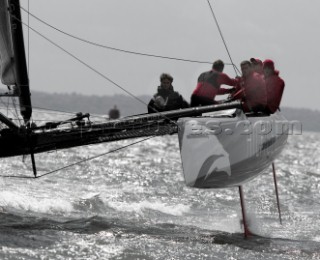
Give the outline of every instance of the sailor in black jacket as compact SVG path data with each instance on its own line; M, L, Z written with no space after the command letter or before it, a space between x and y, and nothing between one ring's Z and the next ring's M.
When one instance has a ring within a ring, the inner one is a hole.
M148 113L162 112L165 111L172 110L189 107L189 105L178 92L174 91L172 84L173 80L173 78L170 74L164 73L160 75L160 86L158 86L157 92L150 101L148 105Z

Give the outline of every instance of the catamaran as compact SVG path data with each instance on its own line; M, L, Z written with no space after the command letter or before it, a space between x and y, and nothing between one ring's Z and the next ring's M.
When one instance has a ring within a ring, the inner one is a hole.
M0 74L2 84L8 87L8 91L1 93L2 97L19 98L19 105L23 123L18 125L5 115L0 112L0 157L21 156L31 155L34 177L37 177L35 154L74 147L109 142L126 139L150 136L158 136L178 133L182 164L186 185L198 188L216 188L237 187L263 173L280 153L285 145L288 137L289 125L280 112L270 115L259 113L244 113L241 108L241 101L235 101L214 105L176 110L150 114L141 114L109 121L91 122L89 113L78 113L69 120L49 122L42 125L36 125L32 119L32 106L25 51L19 0L0 0L1 15L0 20ZM240 197L242 193L240 189Z

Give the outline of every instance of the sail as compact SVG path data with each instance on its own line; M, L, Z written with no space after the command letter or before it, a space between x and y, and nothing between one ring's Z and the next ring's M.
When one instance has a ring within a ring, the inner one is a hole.
M5 85L16 85L15 74L15 66L13 56L13 48L10 25L10 19L8 9L8 5L7 0L0 0L0 13L1 11L0 20L0 64L1 82Z
M23 117L25 122L28 122L32 113L31 102L27 69L22 28L21 21L20 4L19 0L0 0L0 70L1 82L5 85L10 86L14 86L16 91L15 92L19 97L21 114Z

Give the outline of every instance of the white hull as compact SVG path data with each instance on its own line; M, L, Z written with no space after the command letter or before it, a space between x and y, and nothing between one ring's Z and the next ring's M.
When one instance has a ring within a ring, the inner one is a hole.
M246 116L239 110L222 113L220 112L205 116L193 118L181 118L178 120L179 128L179 142L185 180L187 185L191 187L204 188L223 188L227 187L238 186L262 173L281 152L287 140L289 127L288 122L279 112L269 116Z

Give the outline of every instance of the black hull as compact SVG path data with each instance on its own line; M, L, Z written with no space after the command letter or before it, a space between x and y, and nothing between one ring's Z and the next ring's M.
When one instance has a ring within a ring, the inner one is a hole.
M0 140L0 147L2 147L0 151L0 157L6 157L30 154L31 153L39 153L81 146L128 139L142 137L153 136L177 133L177 126L173 124L169 124L165 125L159 125L147 127L138 127L133 129L117 130L104 129L103 125L100 129L81 128L83 129L71 129L63 131L59 131L27 134L29 133L20 134L8 131L8 132L1 135Z
M173 134L178 132L178 127L176 122L180 117L189 116L195 116L205 112L216 111L240 107L240 102L227 103L229 104L214 105L196 108L190 108L151 114L144 114L125 118L118 120L111 120L104 123L92 123L88 120L83 120L90 115L84 115L59 123L51 123L41 127L36 127L29 129L20 129L12 126L0 118L3 123L9 127L0 131L0 157L6 157L38 153L75 147L115 141L134 138L152 136L159 136L169 134Z

